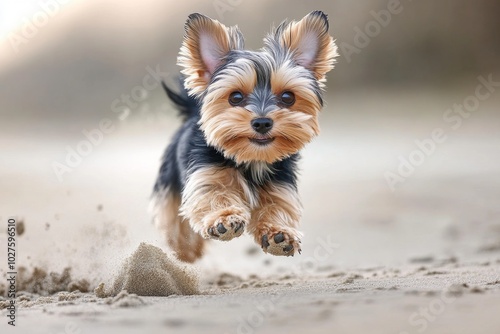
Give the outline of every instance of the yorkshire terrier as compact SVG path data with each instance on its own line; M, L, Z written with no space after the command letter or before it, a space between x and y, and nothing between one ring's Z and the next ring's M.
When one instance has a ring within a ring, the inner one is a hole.
M154 220L164 232L169 245L181 260L191 263L203 255L205 239L228 241L242 235L246 229L265 252L275 255L290 256L301 251L298 227L302 209L297 189L297 172L298 152L319 133L318 114L322 108L325 76L334 66L337 48L328 32L329 24L326 14L315 10L299 21L283 22L264 39L264 47L258 51L244 50L243 36L237 26L228 27L217 21L200 14L191 14L185 25L185 34L177 62L182 68L184 89L179 94L163 85L169 97L177 106L184 121L164 154L154 190Z

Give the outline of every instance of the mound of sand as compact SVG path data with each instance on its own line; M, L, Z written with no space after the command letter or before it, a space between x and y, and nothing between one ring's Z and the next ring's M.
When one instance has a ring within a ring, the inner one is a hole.
M103 282L95 290L96 295L101 298L118 295L121 291L126 290L127 292L141 296L160 296L181 295L191 295L199 293L199 288L198 275L189 265L183 264L173 257L166 254L159 248L142 242L137 249L130 257L126 259L119 273L115 278L113 285L111 289L106 290Z

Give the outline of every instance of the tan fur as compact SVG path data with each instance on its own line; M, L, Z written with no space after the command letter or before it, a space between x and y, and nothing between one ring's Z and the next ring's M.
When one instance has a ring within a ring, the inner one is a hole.
M222 63L223 56L233 49L239 49L243 47L243 41L236 26L229 28L217 21L204 16L200 16L189 21L185 28L186 32L181 48L178 59L177 64L183 68L182 73L186 75L185 85L187 89L190 89L192 94L199 95L205 90L208 84L210 77L209 69L203 59L200 47L200 41L202 37L212 39L213 43L217 45L219 55L219 59Z
M286 91L290 91L294 93L296 97L296 101L291 110L304 112L311 115L316 116L322 107L320 100L318 98L314 92L309 86L311 81L305 77L303 72L304 70L299 67L294 67L289 61L286 62L275 71L271 73L271 88L274 94L278 95Z
M319 125L316 117L304 112L285 109L277 110L266 115L275 121L273 128L267 136L275 139L268 146L260 146L253 143L249 139L257 137L256 133L251 129L250 122L256 116L244 108L238 107L232 107L212 117L202 125L205 132L208 143L222 150L225 156L234 160L239 164L246 162L259 161L270 163L281 160L299 151L319 133ZM227 102L223 100L217 104L226 106Z
M179 216L179 209L181 201L180 196L169 191L164 192L166 193L160 194L153 206L155 226L163 232L168 245L176 253L178 258L185 262L193 262L203 255L205 240L198 234L193 231L190 226L188 221Z
M326 73L333 69L334 65L334 59L338 56L337 47L333 39L328 33L326 22L316 15L309 14L298 22L291 22L281 36L281 44L286 47L295 52L295 57L301 57L302 48L303 43L307 43L316 37L318 40L317 50L314 61L309 65L305 67L311 70L315 75L317 80L324 81Z
M253 210L251 221L248 227L248 232L253 235L256 242L260 244L262 240L263 235L267 235L270 243L270 247L264 250L275 255L287 255L282 252L284 245L293 245L295 253L300 250L300 243L301 233L297 230L302 213L302 206L297 191L290 186L270 185L260 190L259 195L259 205ZM273 237L280 232L284 234L285 238L285 242L278 245L274 243Z
M240 236L243 230L238 235L230 232L230 223L236 220L245 220L248 232L253 235L256 242L260 244L264 234L268 235L271 244L265 251L275 255L292 255L300 249L299 241L302 234L296 230L300 220L302 208L297 192L292 187L273 185L266 186L259 191L258 198L254 198L252 193L246 184L240 172L232 168L224 168L208 167L192 174L184 193L185 194L183 203L178 195L168 192L159 197L154 207L155 222L158 228L164 232L168 245L177 255L180 260L187 262L193 262L203 255L204 247L204 238L212 238L207 232L208 228L222 222L229 231L217 239L225 241ZM280 232L284 234L286 240L278 245L274 243L273 237ZM295 250L290 254L286 254L282 251L285 245L292 245Z
M231 227L231 223L235 220L240 220L247 224L250 218L250 205L255 202L251 192L242 176L236 169L230 168L206 167L192 173L188 180L184 190L180 212L182 216L188 219L193 230L205 238L209 238L213 237L207 232L210 227L216 227L218 223L222 223L229 231ZM220 240L226 240L234 235L230 233Z
M243 107L232 107L228 102L228 95L235 91L247 92L252 90L255 84L256 78L253 68L249 65L247 60L242 60L242 64L226 78L212 85L202 107L200 125L205 134L208 143L220 149L226 157L233 159L239 164L254 161L260 161L271 163L285 158L297 152L319 134L319 127L317 115L322 105L312 90L307 88L308 81L298 75L287 63L272 74L271 83L273 92L277 94L287 90L294 91L296 98L296 103L291 107L276 110L266 115L274 120L273 130L266 136L275 138L273 143L264 147L254 144L249 140L258 136L251 127L251 120L258 116Z
M231 68L224 69L224 72L219 75L220 79L212 84L209 88L207 96L204 98L203 103L208 104L213 101L223 98L228 98L230 93L237 90L245 94L251 93L256 85L257 77L255 70L250 60L241 58L236 60Z

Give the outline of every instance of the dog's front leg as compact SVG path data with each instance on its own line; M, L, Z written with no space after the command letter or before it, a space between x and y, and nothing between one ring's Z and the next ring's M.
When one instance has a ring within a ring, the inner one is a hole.
M197 169L189 176L182 193L182 202L180 210L181 215L188 219L193 230L201 235L202 237L226 241L230 240L241 235L250 219L250 213L249 206L246 200L245 187L244 181L238 171L233 168L228 168L214 167L210 166Z
M259 193L259 204L252 213L252 218L248 229L249 233L253 234L255 240L262 248L267 253L284 256L292 256L297 252L301 253L300 242L301 233L297 230L301 216L302 208L296 188L292 185L280 184L271 184L262 188Z

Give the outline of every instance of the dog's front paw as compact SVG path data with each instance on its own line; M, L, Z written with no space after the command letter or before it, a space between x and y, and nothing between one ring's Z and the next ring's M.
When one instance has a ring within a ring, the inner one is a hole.
M299 232L290 229L277 227L278 228L268 228L258 231L255 237L260 244L264 252L269 253L273 255L280 256L294 256L295 252L301 253L300 243L300 239L298 238Z
M244 210L236 208L229 208L220 210L209 215L206 219L205 229L202 233L202 237L224 241L228 241L234 238L241 236L244 232L246 223L248 218Z

